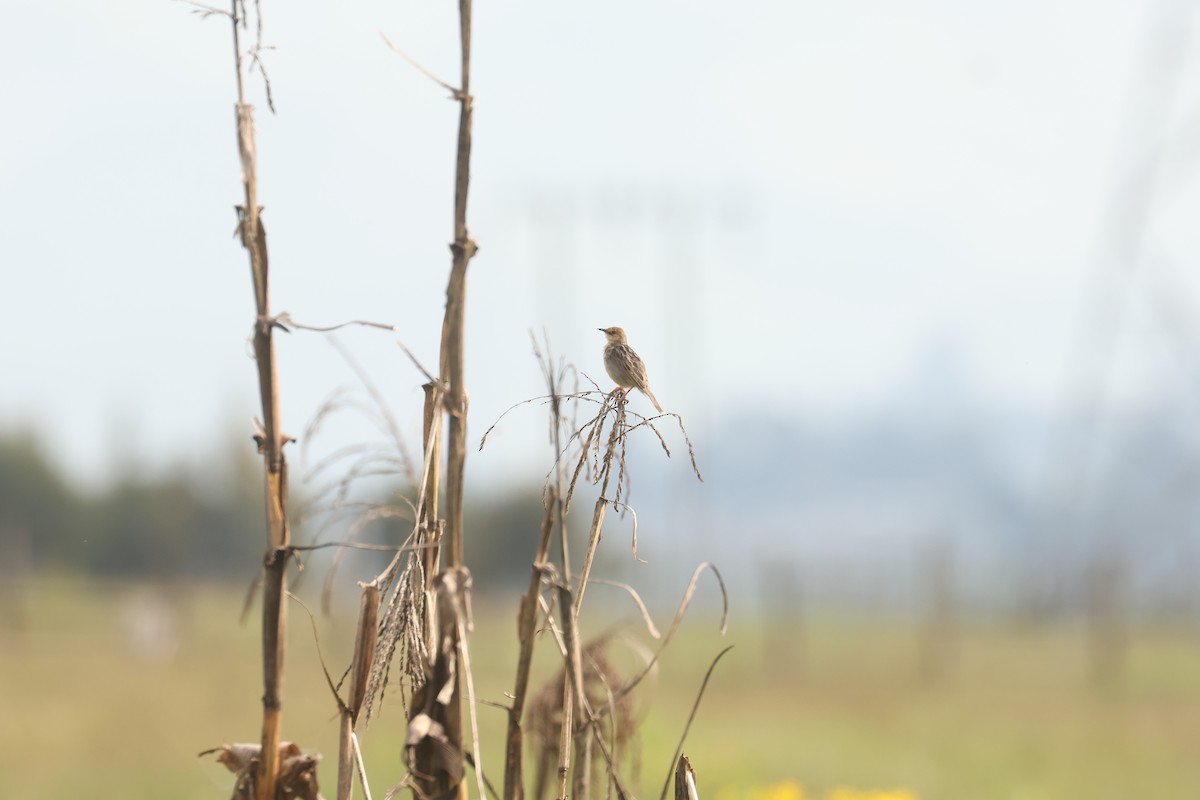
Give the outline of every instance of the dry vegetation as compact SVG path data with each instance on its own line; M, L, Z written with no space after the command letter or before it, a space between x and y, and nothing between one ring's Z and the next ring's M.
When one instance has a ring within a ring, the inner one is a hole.
M240 239L249 255L255 297L254 346L262 403L262 422L255 438L263 457L267 504L267 544L262 573L262 730L260 741L209 749L236 777L234 799L317 798L317 755L283 739L283 679L287 636L288 568L300 551L322 546L362 547L353 540L363 526L382 517L409 518L412 526L389 563L373 580L363 582L350 662L337 682L321 661L338 720L337 797L350 800L356 783L371 797L371 780L361 741L368 722L380 712L388 685L398 687L406 712L403 758L407 772L388 794L410 788L416 798L449 799L498 794L486 776L472 656L472 577L464 551L463 515L468 403L463 353L468 268L478 249L467 227L473 112L471 89L471 0L460 0L461 72L457 87L434 77L393 45L389 45L451 93L460 107L456 152L452 254L436 376L404 348L425 380L422 458L417 466L404 456L402 440L396 435L397 454L386 458L349 446L317 470L343 469L330 510L353 511L342 541L294 545L288 514L288 472L284 449L291 439L280 430L281 389L275 362L276 331L329 330L305 325L270 309L267 247L257 180L254 110L245 97L247 65L262 72L262 13L257 2L252 16L243 0L232 0L228 11L200 6L202 16L224 16L231 22L237 78L236 133L246 202L238 208ZM584 642L579 623L608 507L634 515L633 553L636 558L636 514L628 505L627 442L638 430L655 435L669 457L671 452L655 421L629 412L624 399L600 390L566 393L560 388L571 367L554 361L546 341L544 353L534 345L547 382L554 460L544 495L544 519L537 551L531 555L530 587L520 602L515 678L506 714L503 800L520 800L525 794L525 719L532 714L537 796L588 798L600 794L633 797L621 768L637 727L629 696L654 668L678 629L701 574L710 564L698 566L666 635L660 638L636 590L623 586L643 612L650 635L662 640L629 676L614 668L608 653L612 635ZM566 517L582 474L598 489L581 564L572 564ZM390 462L402 506L348 503L349 488L359 476L378 473ZM544 631L561 658L562 670L531 697L531 666L539 632ZM695 782L679 753L691 722L690 716L666 774L680 768L682 796L695 795ZM580 405L594 404L596 414L577 428L572 422ZM390 430L399 430L377 392L374 405ZM677 422L698 479L694 452L678 415L668 415ZM244 51L242 40L254 16L257 43ZM336 402L319 412L307 434L312 435ZM336 560L326 587L335 581Z

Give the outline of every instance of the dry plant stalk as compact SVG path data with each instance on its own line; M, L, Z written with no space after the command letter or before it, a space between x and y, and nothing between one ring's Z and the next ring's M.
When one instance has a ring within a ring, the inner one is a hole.
M563 751L573 745L576 754L572 785L573 797L588 798L591 766L590 757L590 730L591 716L584 688L584 677L582 665L582 645L580 641L577 612L570 587L560 582L557 587L559 595L558 600L564 642L566 649L564 660L569 695L564 697L564 718L568 707L575 719L574 726L564 722L564 729L574 729L574 742L564 742ZM559 800L566 800L567 795L560 793ZM567 739L565 732L563 738Z
M473 118L473 105L470 87L472 0L459 0L461 57L461 80L455 95L460 105L455 174L454 237L451 245L452 261L443 326L439 364L440 376L445 385L444 405L448 416L445 533L440 544L445 554L444 568L447 572L465 570L463 559L463 508L468 398L464 381L464 338L467 268L478 247L468 233L467 217ZM430 797L444 797L453 793L466 794L461 781L465 756L462 731L460 653L464 652L460 638L462 629L456 616L439 613L436 626L438 646L431 651L434 658L432 674L447 679L448 698L430 707L437 713L433 721L442 726L446 747L453 752L457 764L447 766L445 758L418 758L411 767L421 792Z
M283 451L287 440L280 427L281 407L274 337L275 323L270 314L266 235L258 199L254 109L245 99L243 60L238 27L246 24L243 5L237 0L231 0L230 10L237 82L236 129L245 198L244 205L238 207L240 240L249 255L254 290L256 313L253 340L263 416L261 429L255 437L264 460L267 526L267 550L264 558L262 646L263 652L263 716L261 742L262 757L258 764L257 789L258 800L274 800L281 763L282 696L287 615L283 599L287 591L287 563L289 558L290 532L287 516L287 466ZM258 45L252 55L257 62Z
M463 508L468 398L464 381L464 336L467 268L478 247L468 233L466 214L469 188L473 109L470 91L471 0L460 0L461 80L458 89L434 78L441 85L451 89L460 106L455 175L454 238L440 348L439 375L425 386L423 471L416 492L417 501L413 536L417 552L409 554L407 566L401 569L401 554L370 584L384 591L396 586L384 614L366 696L369 717L374 696L382 694L396 647L403 639L405 676L412 681L406 754L410 771L403 784L411 787L417 796L437 798L465 797L463 778L467 761L464 749L460 686L465 678L470 695L469 647L465 637L470 628L464 604L469 604L470 575L463 564ZM438 507L443 415L446 419L445 517L439 517ZM483 785L475 736L476 770L481 792ZM472 704L472 731L476 727Z
M421 499L422 514L419 520L418 543L427 547L423 552L423 576L435 576L439 570L442 527L438 516L439 472L441 446L440 427L435 428L435 417L440 417L442 410L442 396L435 383L431 382L424 385L425 395L423 426L423 445L430 453L431 464L428 478ZM431 588L423 593L421 614L426 635L426 648L430 653L435 649L436 613L436 601Z
M353 789L353 779L356 769L354 740L356 723L364 703L375 652L378 629L378 614L381 596L378 587L371 584L363 584L353 657L350 673L349 701L341 708L341 722L339 746L338 781L338 800L351 800Z
M522 751L524 740L521 723L528 691L535 638L540 594L557 510L557 489L552 487L547 497L546 510L534 562L531 566L531 575L528 591L520 600L518 619L519 654L511 705L508 710L504 789L504 800L522 800L524 796L524 780Z
M694 771L686 755L680 754L674 774L674 800L699 800Z
M470 94L470 69L472 0L460 0L461 82L456 95L460 105L456 163L453 255L441 341L440 376L447 386L445 405L449 415L446 501L447 541L447 567L462 567L463 499L463 484L466 448L466 419L468 398L464 383L464 336L467 266L479 248L468 233L466 217L470 175L473 116L473 100Z

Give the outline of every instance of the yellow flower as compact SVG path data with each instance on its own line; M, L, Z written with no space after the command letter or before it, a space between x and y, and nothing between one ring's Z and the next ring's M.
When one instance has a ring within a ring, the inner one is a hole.
M751 787L744 792L732 787L723 787L715 793L715 800L920 800L916 793L907 789L897 789L883 790L877 789L865 790L843 785L832 788L819 797L815 795L808 795L801 784L794 781L782 781L771 785Z
M805 791L801 785L793 781L784 781L763 787L755 787L745 796L750 800L806 800ZM726 800L720 794L717 800Z
M826 792L826 800L866 800L862 793L855 789L847 786L838 786Z

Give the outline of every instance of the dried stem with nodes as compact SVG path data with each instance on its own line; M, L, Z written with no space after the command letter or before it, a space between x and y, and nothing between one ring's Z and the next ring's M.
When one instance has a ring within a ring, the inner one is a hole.
M471 703L472 733L475 729L474 695L469 672L470 593L472 580L463 559L463 509L468 398L464 380L464 333L468 266L478 249L468 230L466 213L469 190L473 116L470 76L472 0L460 0L461 80L457 89L437 79L405 55L405 59L451 92L459 104L452 251L437 378L427 375L423 430L424 454L422 473L416 492L415 522L410 540L415 545L405 561L401 554L368 586L385 592L396 585L383 615L366 694L368 717L374 696L382 693L397 646L404 648L404 671L414 687L409 707L409 731L406 747L410 771L406 783L421 797L450 797L464 791L463 779L467 762L463 739L461 687L465 681ZM445 451L444 516L439 515L443 429L446 433ZM481 796L484 787L476 735L474 765Z
M262 639L263 661L263 713L260 760L257 777L257 797L261 800L275 799L279 776L286 624L287 565L290 555L290 531L287 514L287 465L283 450L288 438L281 431L281 405L274 335L275 326L269 308L269 277L266 235L258 202L257 162L253 107L245 100L244 67L240 31L247 23L244 3L231 0L229 15L232 28L237 85L236 128L245 200L238 208L240 241L249 254L256 309L253 340L262 408L262 426L255 438L264 461L267 527L267 550L264 558ZM261 41L252 52L252 61L257 62ZM257 6L260 33L261 37L261 10Z

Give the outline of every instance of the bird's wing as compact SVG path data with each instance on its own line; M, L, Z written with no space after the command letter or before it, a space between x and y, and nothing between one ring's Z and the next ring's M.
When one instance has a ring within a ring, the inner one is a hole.
M629 366L637 388L644 390L648 385L648 380L646 367L644 362L631 347L626 346L625 351L627 353Z

